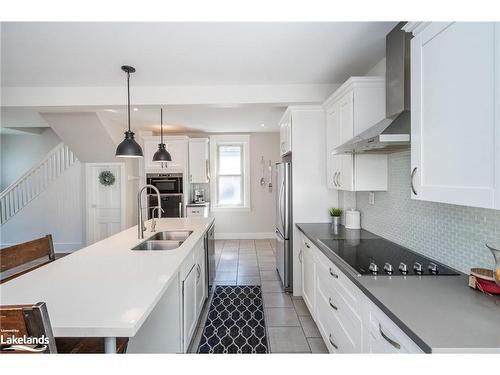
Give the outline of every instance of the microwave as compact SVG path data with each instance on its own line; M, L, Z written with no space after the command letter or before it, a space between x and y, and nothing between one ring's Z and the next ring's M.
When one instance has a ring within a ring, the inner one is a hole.
M170 173L168 174L147 174L146 179L148 184L155 186L159 190L160 194L183 194L183 173ZM153 192L152 189L148 189L148 194L154 194L154 190Z

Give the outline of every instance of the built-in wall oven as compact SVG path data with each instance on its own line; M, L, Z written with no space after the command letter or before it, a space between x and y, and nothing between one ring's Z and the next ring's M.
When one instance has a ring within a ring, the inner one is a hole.
M154 186L159 190L160 194L183 194L183 173L169 173L167 174L147 174L147 184L150 184ZM148 191L148 194L152 194L154 191Z
M162 209L161 217L184 217L183 211L184 202L183 195L183 173L166 173L164 174L146 174L147 183L154 186L160 191L160 205ZM148 189L148 219L152 218L154 208L158 206L158 198L152 189ZM156 211L153 216L157 216Z

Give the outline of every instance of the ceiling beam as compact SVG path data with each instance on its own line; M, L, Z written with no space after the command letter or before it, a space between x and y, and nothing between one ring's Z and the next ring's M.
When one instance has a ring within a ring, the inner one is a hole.
M339 86L335 84L295 84L293 85L232 85L210 86L131 86L131 101L133 105L206 104L210 105L225 104L278 104L282 105L305 104L319 104ZM125 105L126 101L126 86L121 87L2 87L1 107L20 107L109 106Z

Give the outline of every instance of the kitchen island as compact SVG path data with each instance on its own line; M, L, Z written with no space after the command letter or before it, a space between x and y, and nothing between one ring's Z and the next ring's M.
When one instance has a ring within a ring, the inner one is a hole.
M418 276L411 274L407 276L390 276L381 274L377 276L365 275L361 276L338 255L335 250L325 245L325 240L343 240L352 241L381 239L380 237L365 230L349 230L342 226L335 231L329 223L308 224L297 224L298 228L309 241L314 245L318 252L332 263L332 268L338 269L352 283L353 291L363 295L384 314L408 337L423 351L428 353L461 352L475 353L479 352L500 353L500 297L487 295L468 287L467 275ZM359 345L363 351L370 351L369 339ZM365 331L370 329L368 323Z
M192 231L191 235L176 249L163 251L131 251L133 247L145 240L138 238L137 225L1 285L0 286L0 304L33 304L37 302L46 302L53 331L55 337L105 337L106 352L112 352L116 337L130 337L128 352L186 352L188 338L183 326L182 307L182 282L196 262L194 251L202 251L204 236L215 218L194 217L190 218L163 218L157 220L156 231ZM150 223L146 222L145 239L153 235Z

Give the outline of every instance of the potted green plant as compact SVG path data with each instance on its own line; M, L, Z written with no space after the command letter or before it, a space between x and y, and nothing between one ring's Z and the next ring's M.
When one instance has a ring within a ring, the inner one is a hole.
M330 210L329 210L333 226L338 227L340 224L340 219L343 211L339 208L330 208Z

